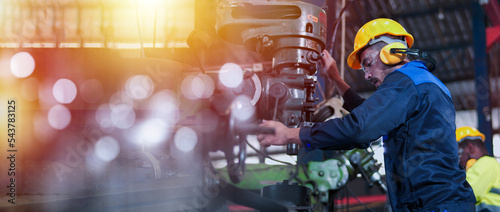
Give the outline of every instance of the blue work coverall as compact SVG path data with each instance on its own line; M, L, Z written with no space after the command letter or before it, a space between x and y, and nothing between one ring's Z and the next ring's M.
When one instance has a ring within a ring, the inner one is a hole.
M355 107L350 114L340 119L334 119L300 129L300 138L306 150L319 149L338 149L367 148L373 140L385 135L389 138L384 141L385 151L384 156L388 194L393 211L401 211L468 212L475 211L475 199L472 189L466 181L465 171L459 168L458 159L458 145L455 139L455 111L449 90L435 76L430 73L421 61L412 61L387 75L379 88L367 99L363 102L358 98L346 98L346 103L352 99L351 107ZM348 90L343 96L356 94L352 90Z

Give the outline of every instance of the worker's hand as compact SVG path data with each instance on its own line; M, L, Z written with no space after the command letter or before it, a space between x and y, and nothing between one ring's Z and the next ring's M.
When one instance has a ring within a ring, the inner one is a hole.
M340 93L342 96L350 87L342 78L339 73L336 62L327 50L323 50L322 54L324 55L320 61L320 62L322 66L321 74L327 78L333 83Z
M323 55L322 60L320 60L322 67L321 74L329 79L334 82L337 82L338 80L342 80L339 73L336 62L334 59L327 50L323 50Z
M261 146L268 147L266 146L275 145L286 145L292 143L300 143L300 140L298 136L298 132L300 131L300 128L289 128L280 122L263 120L263 123L260 124L259 127L263 127L274 128L275 130L275 134L261 134L257 136L257 138L260 142Z

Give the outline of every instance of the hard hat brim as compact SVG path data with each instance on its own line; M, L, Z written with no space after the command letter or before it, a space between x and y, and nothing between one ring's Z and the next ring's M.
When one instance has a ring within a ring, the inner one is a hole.
M356 49L358 50L355 50L348 56L347 61L348 65L353 69L357 70L362 68L360 64L360 62L357 54L360 49Z

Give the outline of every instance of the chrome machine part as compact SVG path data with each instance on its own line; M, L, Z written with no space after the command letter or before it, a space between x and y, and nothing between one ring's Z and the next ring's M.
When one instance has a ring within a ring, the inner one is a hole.
M261 73L260 77L262 84L262 95L257 105L257 115L259 119L271 119L282 122L289 127L298 127L312 121L311 120L314 109L313 103L317 100L313 96L315 89L315 80L313 76L316 71L316 62L321 59L320 52L325 48L326 38L326 14L320 7L300 1L258 0L220 0L217 5L217 11L216 30L219 36L230 42L244 45L249 49L256 52L266 58L272 59L272 70Z

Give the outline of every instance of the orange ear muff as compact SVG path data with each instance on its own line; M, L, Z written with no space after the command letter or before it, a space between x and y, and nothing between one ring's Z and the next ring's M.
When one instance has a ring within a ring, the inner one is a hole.
M465 166L466 172L471 166L472 168L472 165L478 160L474 159L469 159L466 164L466 168Z
M403 61L406 56L406 54L400 53L391 54L390 51L390 49L395 48L406 48L406 47L403 43L399 42L393 42L395 43L391 43L383 47L380 52L380 57L382 62L387 65L395 65Z

